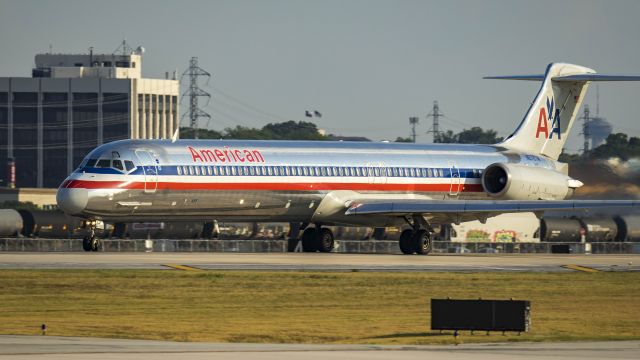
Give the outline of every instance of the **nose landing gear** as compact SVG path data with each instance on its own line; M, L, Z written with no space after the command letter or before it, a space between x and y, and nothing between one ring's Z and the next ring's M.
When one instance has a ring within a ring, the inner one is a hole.
M91 251L96 252L102 249L102 243L100 239L96 237L95 231L97 226L97 221L92 221L87 223L90 230L89 234L83 238L82 246L84 251Z

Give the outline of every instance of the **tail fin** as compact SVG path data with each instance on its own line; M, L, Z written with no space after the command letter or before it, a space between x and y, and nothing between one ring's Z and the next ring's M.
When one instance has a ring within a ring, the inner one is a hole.
M596 74L594 70L577 65L562 63L553 63L548 65L545 74L488 77L484 79L531 80L542 81L542 85L531 106L517 129L499 145L509 149L544 155L553 159L558 159L591 81L640 81L640 76L621 76Z

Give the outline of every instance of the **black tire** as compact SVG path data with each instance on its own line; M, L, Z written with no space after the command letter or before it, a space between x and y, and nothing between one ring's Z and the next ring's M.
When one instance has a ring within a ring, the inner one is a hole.
M334 247L334 238L333 234L331 230L327 228L321 228L318 235L318 251L327 253L332 251Z
M91 251L91 248L90 239L87 235L87 237L84 237L82 241L82 247L84 251Z
M295 252L297 246L300 240L296 238L295 239L291 238L287 240L287 251L290 252Z
M416 253L422 255L426 255L431 252L432 248L432 242L430 234L427 230L420 230L416 232L413 238L414 249Z
M91 251L97 252L98 251L101 249L101 242L99 238L93 237L90 242Z
M399 246L402 253L406 255L410 255L414 253L413 236L413 230L409 229L405 229L401 234L399 241Z
M319 247L319 239L318 232L316 228L308 228L304 230L302 237L302 244L304 252L317 252Z

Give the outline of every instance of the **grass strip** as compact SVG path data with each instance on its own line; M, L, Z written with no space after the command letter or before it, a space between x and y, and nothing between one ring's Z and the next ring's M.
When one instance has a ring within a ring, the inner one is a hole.
M640 273L629 272L567 273L475 273L291 272L231 271L115 270L0 270L0 334L39 334L39 325L46 322L49 335L82 336L189 341L282 343L442 344L454 342L450 333L440 334L430 330L429 302L431 298L523 299L532 301L532 330L527 334L499 333L470 335L465 332L462 337L463 342L606 340L640 339Z

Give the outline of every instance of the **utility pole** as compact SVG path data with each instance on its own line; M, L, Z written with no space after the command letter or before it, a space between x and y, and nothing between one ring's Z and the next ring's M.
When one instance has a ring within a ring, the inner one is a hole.
M206 118L211 119L210 113L209 114L198 107L198 97L205 97L210 100L211 96L208 92L201 89L198 85L198 76L206 76L208 81L211 76L211 74L198 66L198 57L192 57L189 63L189 67L182 75L181 81L185 76L189 76L189 89L182 94L182 98L189 96L189 110L183 114L182 119L188 114L190 122L190 126L193 130L195 139L198 139L198 118Z
M590 130L589 129L590 113L589 106L585 104L584 109L583 116L580 118L584 121L583 122L582 134L584 138L583 149L583 156L586 156L589 151Z
M409 120L410 125L411 123L412 129L412 134L411 132L412 142L415 143L416 143L416 126L419 122L419 118L417 117L410 117Z
M433 142L436 143L440 142L439 117L444 116L444 114L439 111L439 105L437 100L433 102L433 106L432 111L425 117L429 118L433 118L433 122L432 129L427 132L429 133L433 133Z

